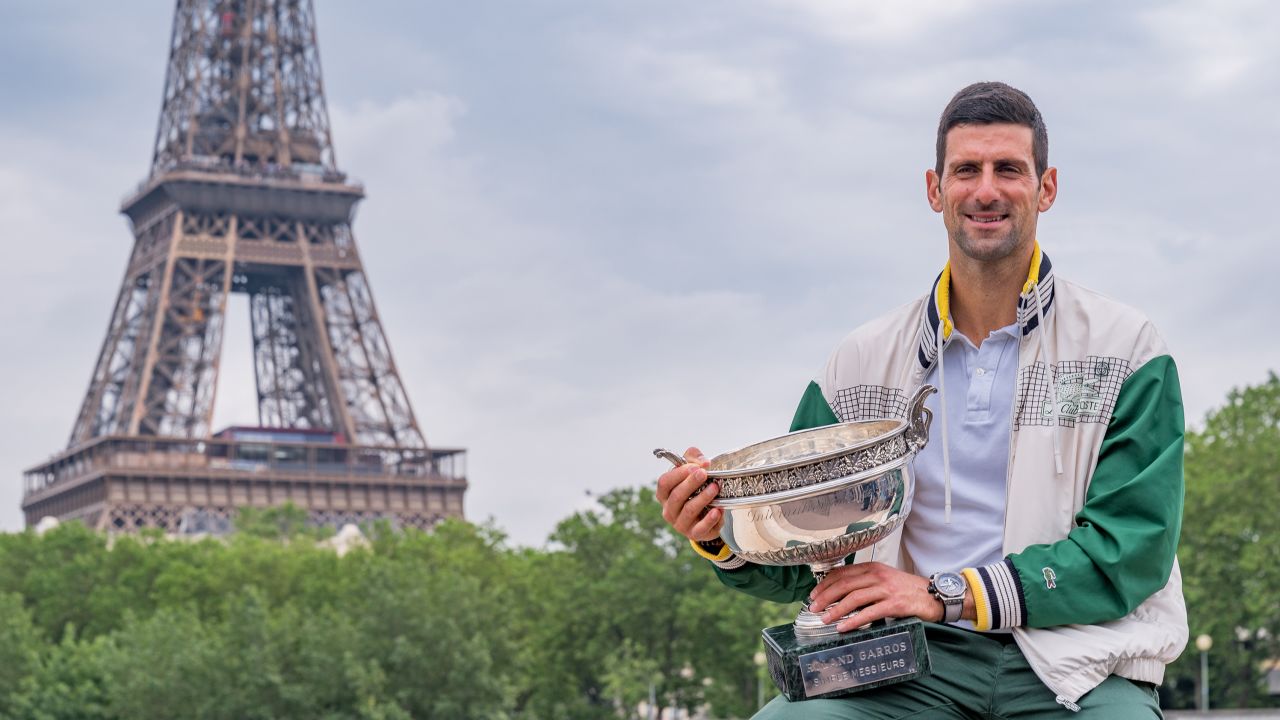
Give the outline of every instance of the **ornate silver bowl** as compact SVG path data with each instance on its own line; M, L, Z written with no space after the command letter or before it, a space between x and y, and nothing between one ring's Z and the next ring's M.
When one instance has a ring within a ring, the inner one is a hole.
M927 443L932 414L923 402L936 389L923 384L909 400L906 418L849 422L792 433L718 455L709 461L708 482L717 482L720 491L711 505L724 511L721 539L739 556L752 563L781 566L807 564L819 580L856 551L875 544L899 528L910 512L914 489L913 458ZM807 609L797 621L797 636L833 635L834 625L822 625ZM656 450L654 454L680 465L684 459L666 450Z

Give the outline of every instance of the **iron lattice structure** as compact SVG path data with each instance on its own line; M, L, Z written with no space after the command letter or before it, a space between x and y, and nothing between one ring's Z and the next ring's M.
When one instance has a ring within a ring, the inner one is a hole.
M164 93L149 177L121 206L134 230L135 242L94 371L65 452L27 473L24 507L29 525L46 515L82 518L100 527L122 529L155 525L176 531L179 518L227 516L236 505L300 501L318 522L383 517L420 527L462 512L463 451L429 448L419 428L389 347L355 243L350 220L364 190L337 168L321 76L312 0L177 0ZM260 433L250 442L215 442L211 427L227 298L232 293L248 294L260 427L310 432L299 435ZM265 445L273 455L259 458Z

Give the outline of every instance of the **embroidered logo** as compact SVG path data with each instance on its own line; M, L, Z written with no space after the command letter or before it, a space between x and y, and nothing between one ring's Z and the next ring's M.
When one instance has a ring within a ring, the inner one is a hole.
M1056 574L1051 567L1043 567L1042 573L1045 580L1046 588L1051 590L1056 588Z
M1080 423L1109 423L1122 385L1132 372L1127 361L1121 358L1102 356L1088 356L1082 360L1067 360L1056 363L1051 367L1038 361L1020 369L1014 419L1015 430L1028 425L1049 426L1056 424L1067 427L1075 427Z
M1056 404L1056 415L1074 420L1083 415L1091 416L1103 414L1104 406L1099 386L1106 374L1099 375L1094 373L1076 372L1067 372L1059 374L1054 385L1054 399L1046 399L1042 405L1042 417L1047 420L1055 414L1051 403ZM1109 373L1109 367L1104 363L1098 363L1094 368L1104 368L1103 373Z

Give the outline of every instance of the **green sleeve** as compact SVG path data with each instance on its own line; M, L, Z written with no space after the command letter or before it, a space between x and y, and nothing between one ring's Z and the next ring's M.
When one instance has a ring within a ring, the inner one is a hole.
M1183 510L1183 454L1184 418L1176 366L1169 356L1161 356L1148 361L1123 383L1083 505L1067 538L1051 544L1031 546L1008 557L1017 572L1025 600L1026 624L1033 627L1098 623L1122 617L1167 583L1175 558Z
M782 603L790 603L805 599L816 584L808 565L794 566L767 566L748 563L739 569L728 571L716 567L715 571L722 583L727 586L761 599Z
M812 574L807 566L792 566L788 567L764 566L750 563L735 570L727 571L717 567L716 572L723 584L757 597L777 602L788 603L804 599L815 584ZM791 432L837 423L838 419L827 402L818 384L811 381L807 387L796 411L791 426Z
M811 381L807 387L796 410L789 431L794 432L834 424L839 421L816 381Z

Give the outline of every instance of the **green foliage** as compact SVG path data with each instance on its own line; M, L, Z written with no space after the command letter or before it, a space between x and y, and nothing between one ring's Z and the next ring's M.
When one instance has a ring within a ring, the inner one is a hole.
M23 679L18 690L10 699L11 713L9 717L15 720L112 720L121 717L108 709L105 696L104 681L106 669L105 654L110 642L104 637L91 641L76 641L74 629L69 626L61 642L45 649L32 674Z
M240 534L266 539L286 541L293 539L318 539L333 534L325 528L308 525L308 511L292 503L286 503L281 505L267 508L259 508L247 507L238 509L235 518L235 529Z
M603 511L579 513L561 522L551 537L558 550L528 558L528 575L541 589L533 610L537 623L531 628L530 667L566 669L555 677L523 684L530 689L519 707L529 718L579 718L613 716L616 709L624 714L648 695L651 681L661 705L691 709L708 703L714 716L745 716L755 711L756 673L753 658L759 647L759 630L765 623L767 604L722 587L704 561L663 522L651 489L616 490L598 499Z
M1230 392L1226 404L1208 415L1203 430L1187 435L1185 516L1179 554L1183 574L1192 641L1200 634L1210 634L1214 642L1209 658L1212 707L1255 707L1280 705L1265 692L1262 664L1280 657L1276 633L1280 633L1280 480L1280 379L1273 373L1264 384ZM1193 644L1169 673L1177 692L1174 703L1191 707L1199 675L1199 655Z
M392 720L439 718L633 718L652 685L662 705L691 708L709 704L716 715L746 716L755 709L757 632L778 609L721 587L708 567L663 523L650 490L619 490L600 498L600 508L562 521L549 549L511 549L499 530L451 520L429 532L394 532L386 525L369 528L370 546L338 557L287 507L241 516L233 537L189 542L149 535L106 538L70 522L48 533L0 535L0 719L125 718Z
M175 709L181 708L182 714L197 717L210 717L208 704L225 699L207 689L219 687L219 665L222 657L214 629L204 624L192 608L164 608L143 621L130 614L122 628L101 651L105 663L103 681L111 709L119 716L144 720L172 717Z
M30 614L23 605L21 597L11 594L0 594L0 718L12 717L11 701L18 691L24 679L33 673L38 665L43 640L31 621Z

